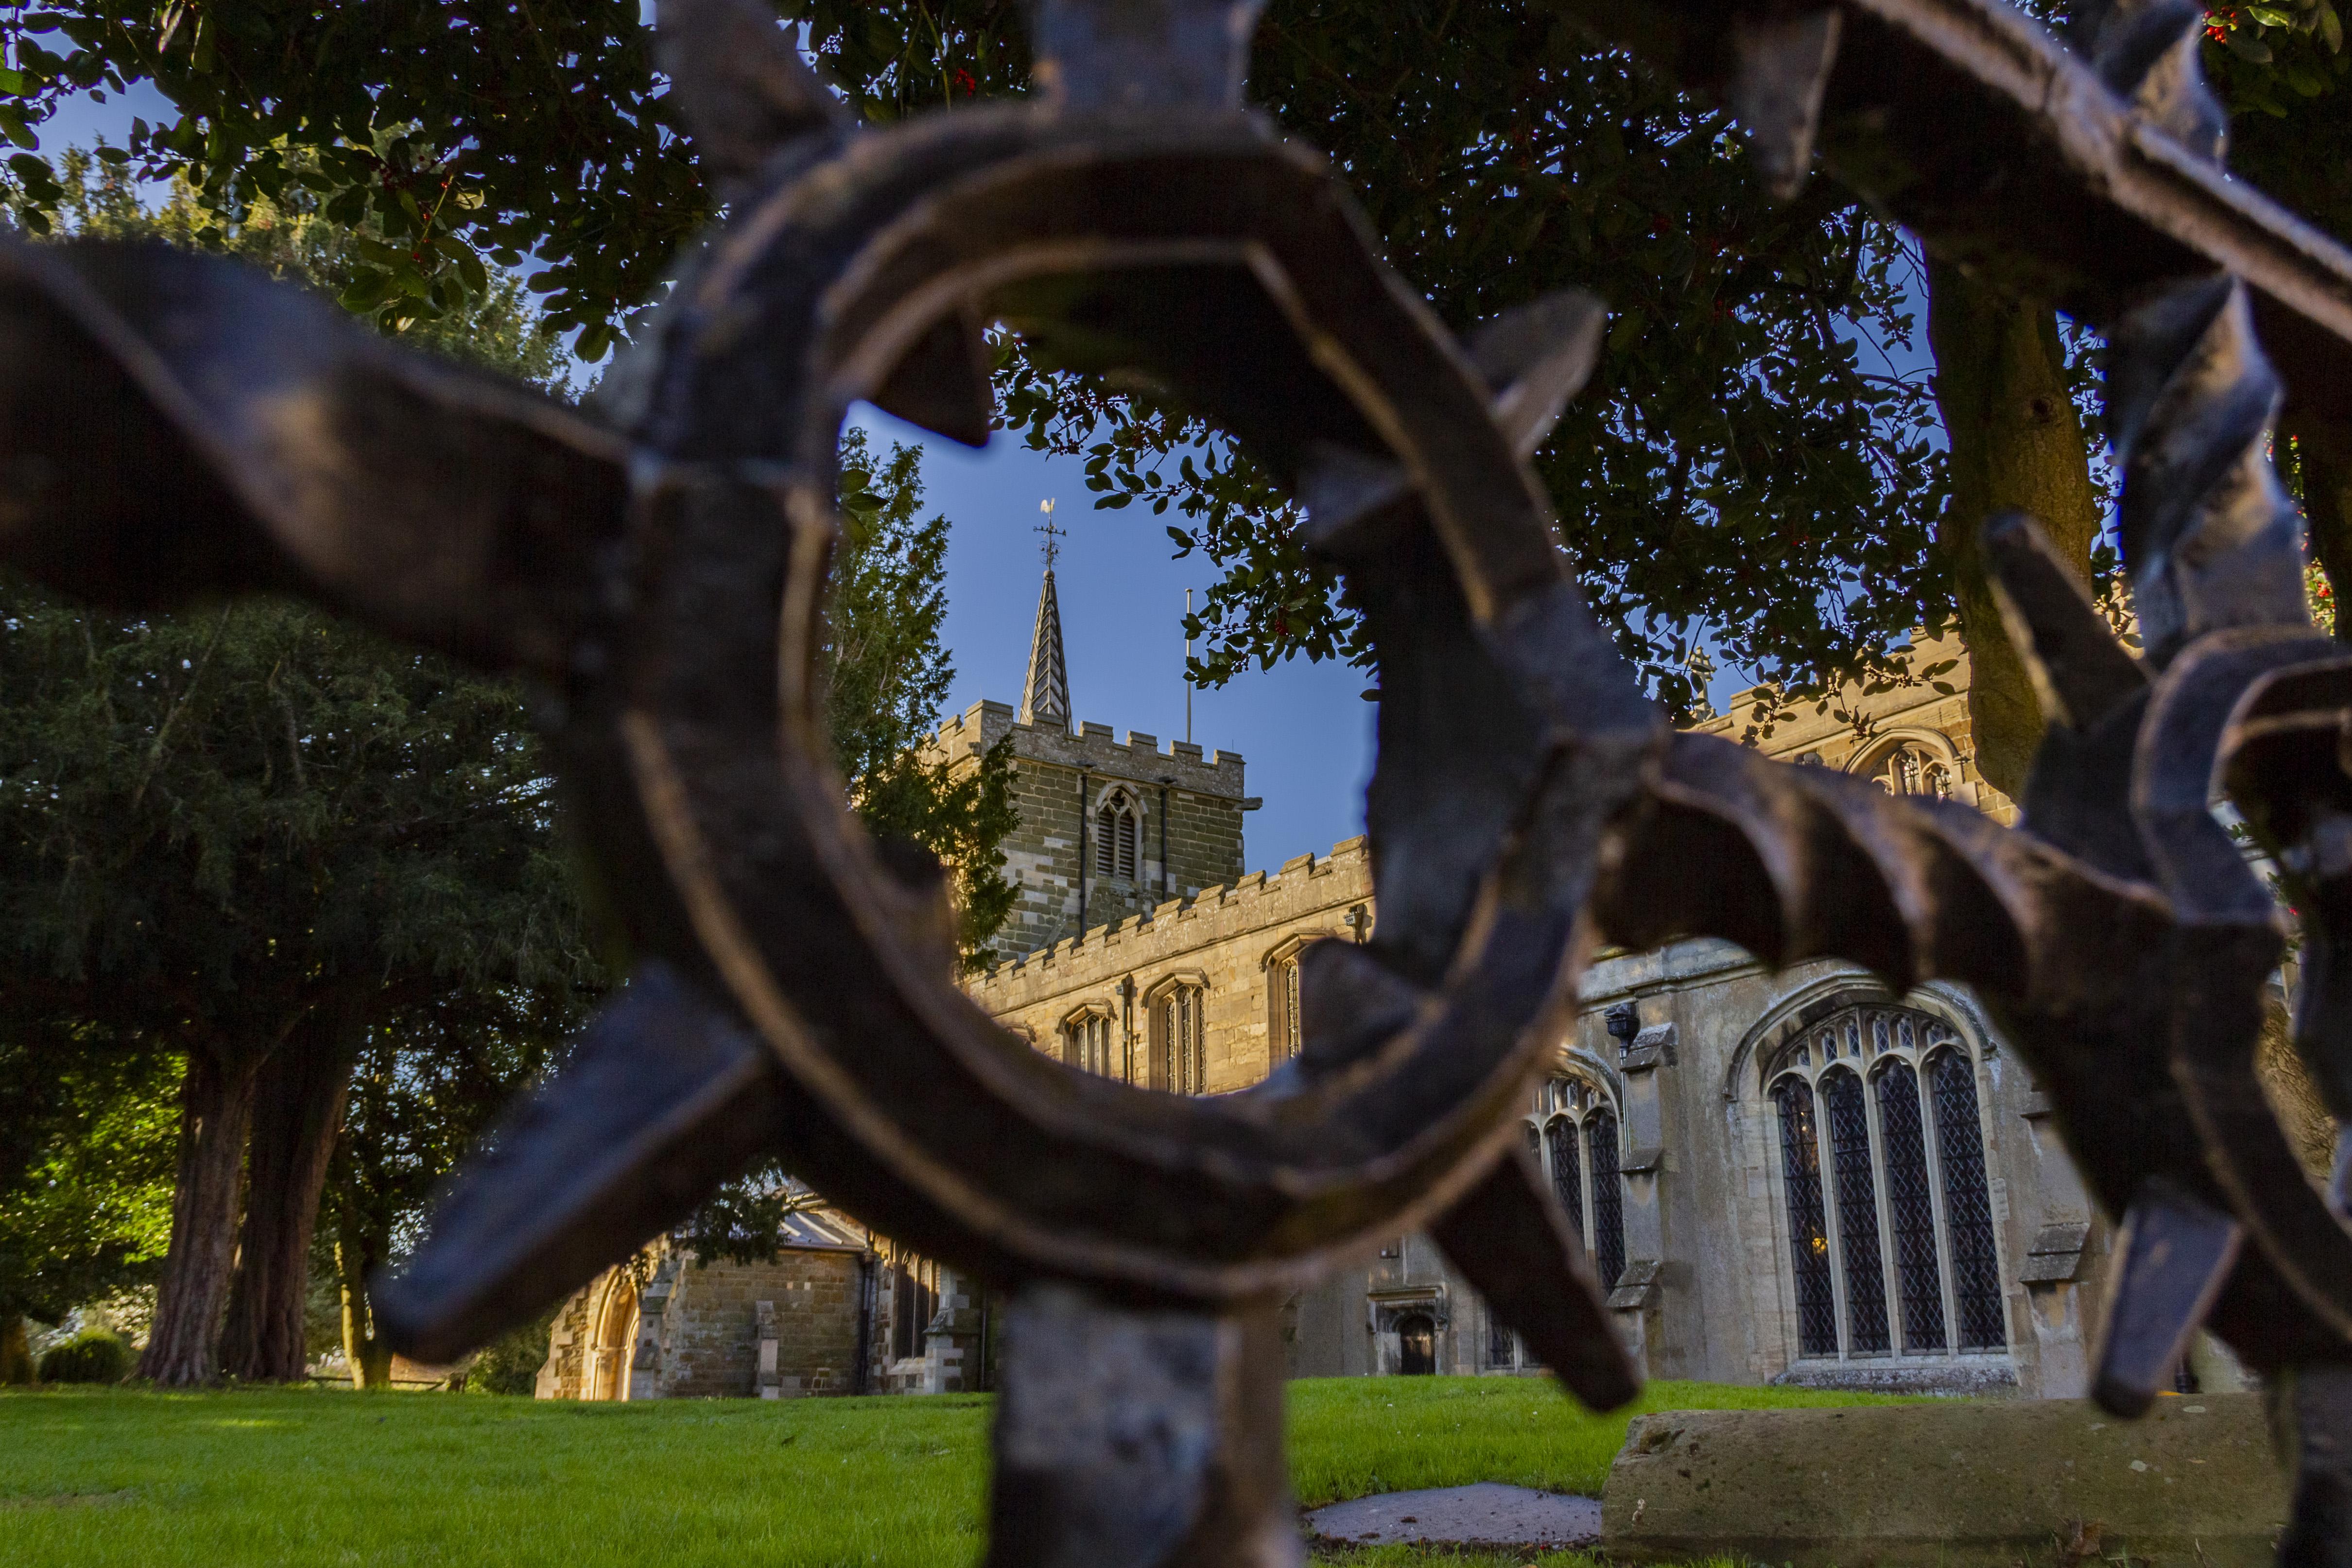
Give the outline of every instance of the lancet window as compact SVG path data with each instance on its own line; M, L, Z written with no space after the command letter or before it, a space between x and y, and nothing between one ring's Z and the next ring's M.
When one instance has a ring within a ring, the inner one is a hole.
M1113 1020L1108 1011L1098 1007L1090 1007L1071 1017L1063 1026L1065 1061L1071 1066L1103 1076L1126 1077L1122 1065L1115 1060Z
M2000 1351L2007 1343L1974 1055L1954 1027L1925 1012L1895 1007L1856 1007L1838 1012L1782 1046L1767 1074L1777 1125L1800 1355L1819 1358Z
M1276 1066L1298 1054L1303 1046L1303 1011L1301 1002L1301 963L1304 943L1277 953L1266 965L1269 1019L1269 1068Z
M1199 1094L1206 1092L1204 1010L1205 988L1196 982L1175 981L1156 993L1152 1003L1154 1062L1153 1087L1181 1094Z
M1557 1196L1582 1239L1604 1289L1613 1288L1625 1268L1625 1243L1622 1184L1620 1171L1621 1122L1607 1092L1581 1076L1566 1075L1553 1079L1540 1092L1536 1123L1537 1149Z
M1124 789L1114 789L1104 799L1096 814L1096 873L1132 880L1138 875L1138 813L1133 800Z

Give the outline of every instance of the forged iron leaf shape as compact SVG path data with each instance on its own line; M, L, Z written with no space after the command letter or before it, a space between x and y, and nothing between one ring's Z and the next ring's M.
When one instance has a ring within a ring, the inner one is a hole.
M1698 42L1676 8L1613 5L1606 18L1697 84L1730 89L1783 183L1821 147L1831 166L1955 253L2011 262L2123 328L2113 392L2133 565L2157 658L2135 661L2022 520L1997 524L1988 544L2054 718L2016 831L1969 810L1664 729L1569 586L1544 498L1523 462L1591 365L1601 313L1588 299L1545 301L1462 347L1381 264L1339 183L1241 104L1246 0L1039 0L1039 99L861 131L843 118L755 0L671 0L664 54L734 208L676 287L613 434L549 402L388 350L323 307L202 256L101 246L0 251L0 552L61 587L130 607L255 586L302 591L398 634L538 679L561 697L552 744L584 840L641 966L577 1054L440 1205L429 1242L377 1299L393 1337L428 1357L457 1353L591 1277L770 1144L821 1190L902 1241L1014 1285L1013 1317L1087 1348L1058 1364L1014 1350L1000 1425L992 1563L1276 1563L1297 1557L1279 1469L1272 1303L1350 1249L1423 1226L1575 1393L1606 1406L1636 1386L1567 1220L1511 1126L1549 1056L1589 944L1720 934L1777 964L1839 956L1905 988L1940 976L1977 987L2049 1092L2078 1161L2130 1235L2100 1392L2119 1408L2143 1402L2200 1321L2302 1388L2311 1434L2352 1426L2331 1395L2352 1341L2352 1239L2294 1166L2251 1071L2263 988L2284 946L2272 906L2206 804L2225 777L2323 917L2300 1032L2339 1109L2352 1102L2346 876L2352 875L2351 675L2277 585L2291 528L2255 447L2277 395L2235 267L2309 362L2352 364L2352 261L2214 175L2175 139L2205 125L2174 21L2117 24L2097 74L1990 0L1874 0L1790 21L1763 5ZM1347 572L1380 654L1380 763L1368 802L1382 920L1371 943L1313 948L1302 976L1308 1047L1258 1090L1207 1101L1153 1095L1063 1068L998 1031L953 986L939 867L877 848L849 821L824 757L811 665L833 528L838 428L859 397L971 442L989 425L980 324L995 319L1070 369L1135 371L1221 423L1307 503L1308 541ZM1987 203L1971 184L2042 144L2065 152L2031 175L2080 210ZM1982 143L1921 136L1918 103L1983 110ZM1135 1420L1173 1445L1141 1472L1117 1457ZM2312 1442L2305 1479L2320 1491L2342 1447Z

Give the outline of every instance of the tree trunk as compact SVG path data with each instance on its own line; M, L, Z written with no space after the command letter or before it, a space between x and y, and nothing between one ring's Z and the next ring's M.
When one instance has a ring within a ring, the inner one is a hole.
M320 1204L366 1021L363 1006L370 988L321 1004L270 1057L259 1074L248 1155L245 1215L219 1359L228 1376L252 1381L297 1382L307 1375L306 1314L311 1244Z
M365 1283L374 1263L371 1249L352 1238L339 1238L334 1249L341 1291L343 1344L354 1387L362 1390L390 1388L392 1352L376 1332Z
M1977 768L1997 789L2020 797L2044 722L2028 674L2000 621L1980 552L1980 529L1988 517L2006 509L2030 512L2087 583L2089 555L2103 521L2080 420L2069 393L2054 310L2046 304L2009 296L1963 276L1952 263L1929 260L1929 339L1937 361L1936 392L1948 443L1951 497L1937 530L1937 543L1953 578L1961 629L1970 657L1969 709Z
M201 1385L216 1378L218 1334L233 1263L246 1141L251 1120L260 1058L255 1055L226 1066L213 1051L198 1045L187 1051L179 1160L170 1239L149 1341L139 1363L139 1375L163 1386Z
M2282 421L2281 433L2293 438L2300 462L2304 510L2314 553L2325 572L2334 601L2339 607L2352 581L2352 427L2307 416L2291 407ZM2340 640L2352 641L2352 625L2340 612L2335 617L2335 635Z
M9 1313L0 1319L0 1385L30 1384L36 1381L36 1366L30 1352L26 1321L21 1313Z

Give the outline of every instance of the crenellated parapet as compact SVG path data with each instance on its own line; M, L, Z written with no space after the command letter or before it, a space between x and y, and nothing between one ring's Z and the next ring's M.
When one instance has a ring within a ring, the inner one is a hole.
M1131 730L1118 739L1109 727L1087 720L1073 730L1053 723L1022 724L1010 705L984 699L946 721L931 738L934 754L955 759L978 757L1010 734L1016 759L1239 801L1244 794L1244 757L1234 752L1203 749L1192 742L1171 741L1163 747L1156 736Z
M1015 905L995 944L1004 956L1027 954L1094 925L1109 925L1234 881L1244 866L1244 814L1258 803L1244 797L1244 758L1179 740L1163 746L1151 735L1129 730L1122 740L1103 725L1086 723L1072 731L1055 722L1022 723L1008 704L982 701L944 724L931 739L931 754L955 767L977 767L979 757L1009 738L1013 763L1013 798L1019 823L1004 841L1005 875L1017 888Z
M1096 1012L1111 1019L1119 1055L1149 1038L1150 998L1171 983L1198 987L1206 1019L1208 1087L1215 1092L1243 1087L1265 1076L1276 1020L1273 967L1308 940L1365 940L1373 929L1373 885L1369 841L1360 836L1339 843L1327 856L1299 855L1272 873L1258 872L1091 928L999 966L968 988L977 1003L1041 1049L1058 1050L1063 1030L1075 1018Z

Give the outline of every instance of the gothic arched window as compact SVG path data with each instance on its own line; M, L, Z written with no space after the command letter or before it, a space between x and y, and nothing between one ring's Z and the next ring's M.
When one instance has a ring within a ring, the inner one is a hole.
M1552 1080L1540 1092L1538 1107L1539 1155L1559 1201L1586 1246L1604 1290L1612 1288L1625 1269L1625 1244L1618 1117L1605 1092L1582 1078L1564 1076Z
M1204 987L1195 981L1171 982L1155 995L1152 1005L1153 1088L1181 1094L1205 1093Z
M1301 985L1301 962L1307 943L1301 940L1277 951L1266 963L1268 1014L1269 1070L1297 1056L1303 1046L1303 1016Z
M1974 1057L1952 1026L1913 1009L1864 1006L1840 1010L1784 1045L1767 1073L1778 1122L1801 1356L1829 1357L2004 1350L2007 1343Z
M1106 796L1096 814L1096 871L1099 875L1133 879L1138 875L1138 814L1132 799L1124 789L1114 789Z
M1108 1011L1098 1007L1089 1007L1072 1016L1063 1026L1064 1061L1069 1065L1101 1076L1123 1076L1113 1061L1112 1019Z
M1895 795L1926 795L1950 797L1956 779L1951 763L1925 743L1901 739L1890 747L1864 758L1855 770Z

